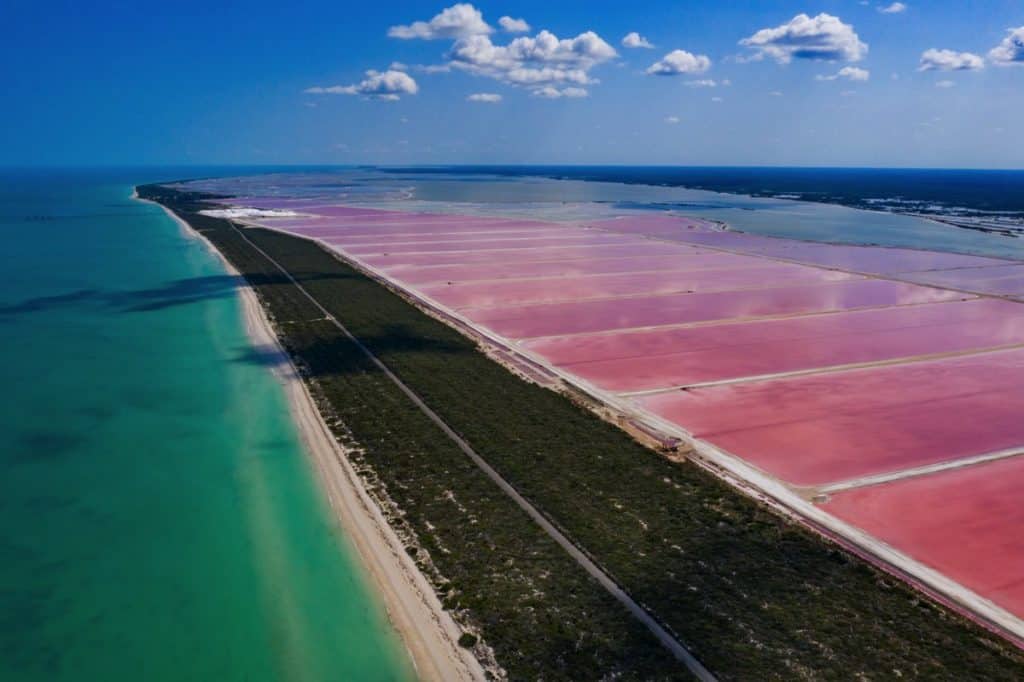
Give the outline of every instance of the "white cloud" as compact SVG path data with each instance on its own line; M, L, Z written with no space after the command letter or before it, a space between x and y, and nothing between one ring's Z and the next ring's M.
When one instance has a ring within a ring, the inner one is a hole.
M634 49L637 48L646 48L651 49L655 46L638 33L634 31L627 34L621 41L623 47Z
M822 13L812 18L805 14L799 14L787 23L773 28L765 28L740 41L740 45L755 50L754 59L769 57L780 63L789 63L793 58L834 61L860 61L868 51L868 45L862 42L852 26L844 23L838 17Z
M857 67L847 66L840 69L837 73L830 75L819 75L814 78L820 81L834 81L840 79L844 79L863 82L869 80L870 76L870 71Z
M533 37L521 36L504 45L496 45L490 37L494 30L484 21L482 13L470 3L458 3L444 10L428 21L418 21L411 24L391 27L389 35L396 38L449 39L454 41L446 56L448 62L442 66L425 66L413 67L418 71L434 73L455 69L536 91L549 87L540 96L581 96L578 91L587 94L580 86L599 82L588 74L591 69L618 56L614 48L592 31L583 32L573 38L560 39L550 31L542 30ZM527 21L505 15L497 22L505 32L525 32L531 30Z
M409 25L400 25L392 26L388 31L388 37L404 39L447 39L460 38L473 35L486 35L492 33L493 29L483 20L481 12L471 4L465 3L459 3L443 10L428 21L416 21Z
M382 72L370 70L366 72L366 78L357 84L345 86L338 85L325 87L319 86L308 88L303 92L307 94L337 94L360 95L372 98L391 101L400 99L400 95L412 95L418 93L418 86L414 79L403 71L389 70Z
M679 124L681 119L677 116L669 116L664 119L666 123L674 125L675 124Z
M717 87L718 83L712 79L699 79L697 80L686 81L686 85L692 87Z
M397 61L393 61L388 68L389 70L400 71L408 71L409 67L405 63Z
M774 91L770 91L768 94L771 96L777 97L781 97L783 96L783 92L776 90Z
M955 82L950 80L940 80L935 83L935 87L948 89L949 88L955 87Z
M879 6L877 11L887 14L896 14L905 12L908 8L908 6L901 2L894 2L887 6Z
M984 66L984 61L981 56L967 52L958 52L947 49L936 49L932 48L922 53L920 60L918 71L939 70L943 71L966 70L981 70Z
M582 98L588 96L588 90L578 87L566 87L561 89L551 86L545 86L540 88L533 90L532 94L538 97L550 99L564 98Z
M498 23L505 32L512 33L522 33L529 32L531 29L530 25L522 18L517 19L509 16L503 16L499 18Z
M677 49L667 54L659 61L654 63L646 70L646 74L672 76L686 74L698 74L706 72L711 67L711 61L706 55L695 55L681 49Z
M717 96L711 98L711 101L716 103L724 101L722 97L717 97Z
M1008 29L1008 35L1002 40L998 46L989 51L988 55L990 60L994 63L1001 66L1010 65L1020 65L1024 64L1024 26Z
M616 50L590 30L570 39L560 39L549 31L543 30L534 37L520 37L503 46L493 44L489 37L480 34L456 41L449 53L450 65L465 71L511 84L536 89L548 86L583 85L597 82L588 75L590 69L617 56Z
M466 101L484 103L496 103L501 102L503 98L500 94L488 93L476 93L468 95Z

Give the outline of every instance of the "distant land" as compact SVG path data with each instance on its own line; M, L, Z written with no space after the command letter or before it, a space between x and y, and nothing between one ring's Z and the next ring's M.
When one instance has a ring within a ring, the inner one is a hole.
M483 174L516 177L535 176L562 179L682 187L734 194L837 204L862 209L928 216L961 227L1018 236L1024 231L1024 170L844 168L788 167L720 167L530 165L468 165L464 166L406 167L389 169L401 173ZM687 208L683 206L652 206L648 208Z

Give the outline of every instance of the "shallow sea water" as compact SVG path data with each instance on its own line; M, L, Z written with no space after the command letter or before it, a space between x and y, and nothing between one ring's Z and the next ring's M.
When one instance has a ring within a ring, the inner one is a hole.
M390 680L411 678L409 664L330 513L292 423L282 388L246 337L236 285L213 255L154 206L129 200L132 184L176 177L147 171L6 172L0 185L0 234L3 238L3 286L0 290L0 383L5 387L0 436L0 680Z

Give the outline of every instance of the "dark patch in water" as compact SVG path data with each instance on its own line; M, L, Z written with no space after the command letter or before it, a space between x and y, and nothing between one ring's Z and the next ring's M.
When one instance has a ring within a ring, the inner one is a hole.
M0 316L11 316L46 311L80 305L94 305L110 307L123 312L148 312L223 297L231 294L242 282L240 277L227 275L214 275L172 281L166 285L133 291L103 291L95 289L81 289L63 294L31 298L10 305L0 306Z
M267 367L275 367L288 364L289 361L286 355L275 346L271 345L266 345L262 346L250 347L239 350L232 359L232 362Z
M15 437L15 448L18 458L25 461L37 461L55 459L67 455L80 448L88 441L87 437L79 433L68 431L46 430L31 430L19 432Z

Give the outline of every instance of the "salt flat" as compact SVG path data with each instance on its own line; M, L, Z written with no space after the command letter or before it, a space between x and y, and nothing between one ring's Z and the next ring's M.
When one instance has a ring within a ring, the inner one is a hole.
M276 200L244 204L259 208L283 208L308 215L303 218L261 218L258 224L312 239L573 382L656 423L665 424L744 464L795 501L811 499L854 539L869 533L871 548L889 547L907 566L939 571L1021 625L1024 600L984 570L946 560L967 539L979 555L1006 555L1010 566L1024 561L1013 523L986 523L986 533L972 533L983 504L974 498L945 510L946 530L940 537L925 523L907 519L890 491L919 486L931 491L970 482L996 466L975 461L990 452L1024 450L1024 392L1024 305L1018 302L1021 265L994 258L891 248L818 244L732 232L706 221L666 213L572 222L405 212ZM1024 467L1007 464L998 468L1000 513L1010 519L1024 512L1024 503L1005 495L1004 486L1024 484ZM982 498L994 483L978 484Z

